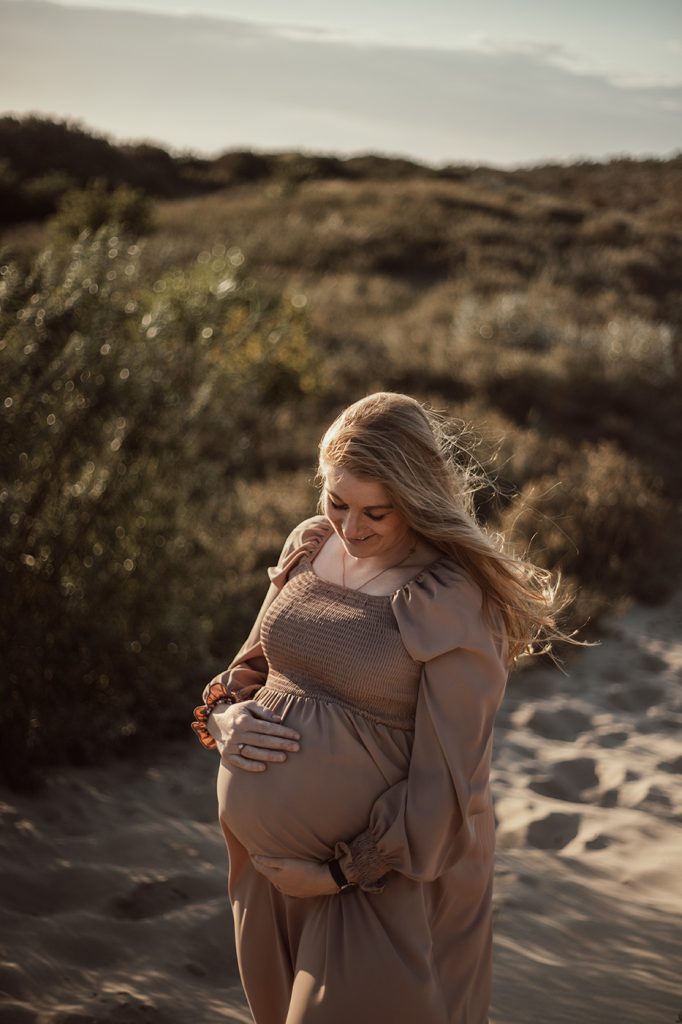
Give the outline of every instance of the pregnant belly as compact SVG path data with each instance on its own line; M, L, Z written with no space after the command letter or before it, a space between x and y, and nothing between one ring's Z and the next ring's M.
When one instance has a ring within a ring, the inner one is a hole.
M409 755L407 734L371 722L337 705L319 700L288 695L263 689L257 701L284 715L284 723L301 734L300 751L287 753L287 761L269 764L265 771L250 772L220 764L217 783L220 822L252 854L324 859L331 855L338 839L350 839L366 828L372 804L383 791L406 774Z

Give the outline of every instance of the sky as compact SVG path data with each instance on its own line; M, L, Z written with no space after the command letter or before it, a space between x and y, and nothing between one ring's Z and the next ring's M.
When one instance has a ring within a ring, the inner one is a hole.
M177 153L213 156L228 149L291 150L343 154L373 152L407 156L430 164L467 163L507 167L619 156L668 156L682 149L682 3L665 0L479 0L475 3L452 0L345 0L334 5L317 0L131 0L0 0L0 114L39 114L73 121L116 142L149 141Z

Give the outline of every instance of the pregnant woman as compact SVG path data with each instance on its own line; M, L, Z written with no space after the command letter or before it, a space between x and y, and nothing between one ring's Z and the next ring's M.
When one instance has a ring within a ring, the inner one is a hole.
M287 538L277 564L268 570L271 584L248 639L229 666L206 686L193 726L202 744L220 752L217 786L219 818L229 854L228 891L233 910L239 971L256 1024L486 1024L491 990L492 894L495 836L489 776L494 720L514 661L541 638L547 651L556 635L557 587L546 571L502 551L475 519L471 470L457 464L443 419L409 396L383 392L361 399L342 412L321 439L319 457L320 512L298 524Z

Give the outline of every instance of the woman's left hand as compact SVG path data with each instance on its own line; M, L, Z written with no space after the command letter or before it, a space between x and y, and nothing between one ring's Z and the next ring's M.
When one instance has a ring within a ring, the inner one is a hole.
M292 897L312 897L322 895L330 895L338 893L338 889L326 863L302 859L271 857L252 854L251 858L256 869L264 875L279 892Z

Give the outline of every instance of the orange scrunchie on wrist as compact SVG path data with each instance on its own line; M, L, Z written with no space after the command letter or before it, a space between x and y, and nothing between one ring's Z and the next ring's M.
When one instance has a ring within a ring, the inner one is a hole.
M238 699L235 693L227 688L223 682L215 682L210 685L206 699L206 703L195 708L193 713L196 721L192 722L191 726L200 742L207 749L217 748L217 743L214 737L209 733L207 725L210 715L216 706L221 703L237 703Z

